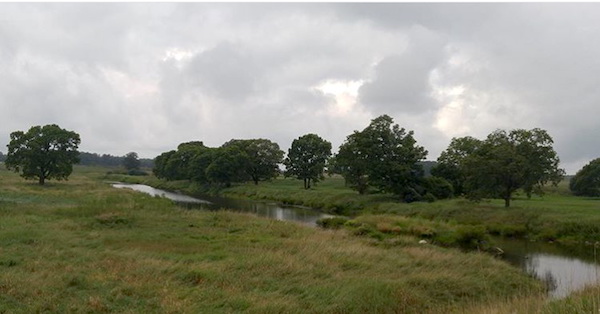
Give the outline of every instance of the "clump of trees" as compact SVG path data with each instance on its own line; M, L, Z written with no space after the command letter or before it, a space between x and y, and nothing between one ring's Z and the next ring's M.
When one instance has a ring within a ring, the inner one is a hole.
M588 196L595 197L600 196L600 157L591 161L587 164L575 174L575 176L571 178L569 185L570 189L572 193L578 196Z
M22 177L26 179L37 179L40 185L44 185L47 179L53 179L60 180L67 179L72 172L74 164L79 161L78 145L80 144L80 137L77 133L63 129L54 123L50 125L31 127L27 132L17 131L11 133L5 165L7 169L19 172Z
M282 161L284 152L280 150L278 145L266 139L256 139L242 140L234 139L217 148L206 147L202 141L185 142L179 145L176 150L163 153L155 158L153 171L158 178L169 180L191 180L198 183L228 186L236 182L244 182L252 180L256 185L260 181L272 179L279 174L279 165Z
M510 131L498 130L493 132L484 140L480 140L470 137L456 138L452 140L447 150L442 153L438 159L438 166L431 170L433 175L443 177L453 184L454 190L464 194L473 199L484 197L498 197L504 199L506 207L509 207L514 192L521 188L529 197L533 194L543 194L542 187L549 183L558 184L564 175L564 170L559 168L559 159L553 148L553 140L545 130L536 128L531 130L519 129Z

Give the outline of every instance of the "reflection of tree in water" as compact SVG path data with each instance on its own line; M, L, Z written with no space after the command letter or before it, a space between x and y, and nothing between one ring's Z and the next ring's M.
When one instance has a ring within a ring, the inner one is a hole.
M558 283L556 279L553 275L551 271L546 271L544 275L539 277L539 278L544 284L545 285L548 292L551 292L557 289L558 285Z
M539 274L538 270L540 267L540 259L532 256L529 254L525 255L522 261L525 267L524 268L529 275L542 281L544 284L548 292L552 292L556 290L558 286L558 281L554 275L552 274L551 270L547 270L544 274Z

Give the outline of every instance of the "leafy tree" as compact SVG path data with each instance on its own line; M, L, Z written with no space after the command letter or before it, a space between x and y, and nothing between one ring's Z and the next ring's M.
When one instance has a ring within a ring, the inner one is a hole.
M216 150L212 158L212 162L208 166L205 171L207 179L212 183L222 184L228 187L234 182L244 182L248 178L243 168L248 158L244 151L234 145L230 147L222 147Z
M236 147L245 153L246 157L247 157L242 168L249 178L250 177L256 185L259 181L271 179L279 175L279 164L282 163L284 153L279 147L279 145L267 139L259 139L239 140L233 139L223 145L222 147Z
M370 124L361 132L356 131L347 137L346 142L342 144L336 157L337 166L349 184L361 194L367 191L370 186L374 187L383 192L389 192L404 197L410 195L410 200L419 198L418 192L420 180L423 176L422 166L418 163L426 157L427 152L423 147L416 145L416 141L413 136L413 131L408 132L397 124L393 124L393 119L387 115L382 115L372 120Z
M454 193L458 196L466 192L464 186L466 178L465 169L465 160L479 148L481 144L481 140L468 136L467 137L453 138L447 149L441 153L436 166L432 168L431 173L434 176L443 178L452 184Z
M169 161L169 159L177 152L174 150L170 150L172 151L165 152L161 154L154 159L154 163L153 172L157 178L162 179L170 180L171 176L172 175L168 172L167 165Z
M526 130L518 129L508 133L503 130L498 130L490 134L472 154L466 158L464 165L466 172L466 188L470 197L475 198L485 196L500 197L505 200L505 207L509 207L513 193L520 188L530 195L532 193L540 194L542 186L550 182L557 184L562 178L564 170L558 168L559 158L552 147L553 141L546 131L539 129Z
M35 126L29 129L26 133L22 131L15 131L10 134L10 142L7 146L8 152L5 164L7 168L17 172L21 172L21 176L27 179L38 179L39 184L43 185L46 179L56 179L58 180L67 179L72 172L72 165L79 161L77 148L80 143L80 135L74 132L61 129L58 125L53 124L42 126Z
M141 163L136 152L130 152L124 156L122 163L124 167L128 170L139 170L141 165Z
M306 134L294 140L288 152L288 156L284 162L286 169L285 176L294 176L299 179L304 181L304 188L308 190L311 186L311 182L315 183L324 178L323 173L328 160L331 155L331 143L314 134Z
M6 158L6 157L1 151L0 153L0 162L4 162Z
M571 178L569 186L571 191L578 196L600 196L600 157L591 161L581 169L577 172L575 176Z

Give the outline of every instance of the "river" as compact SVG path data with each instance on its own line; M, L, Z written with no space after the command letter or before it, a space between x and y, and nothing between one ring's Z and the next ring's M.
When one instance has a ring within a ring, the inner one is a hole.
M494 243L505 251L503 259L515 266L543 281L547 284L549 296L553 298L561 298L587 285L600 283L599 279L600 269L597 256L600 252L599 244L576 247L564 247L554 244L495 238ZM331 216L309 208L293 206L286 206L273 202L264 202L205 196L200 199L181 194L170 192L139 184L115 183L111 186L118 188L128 188L155 196L161 196L172 200L183 207L210 210L217 210L224 209L255 214L262 217L267 217L279 220L293 221L314 227L318 219Z

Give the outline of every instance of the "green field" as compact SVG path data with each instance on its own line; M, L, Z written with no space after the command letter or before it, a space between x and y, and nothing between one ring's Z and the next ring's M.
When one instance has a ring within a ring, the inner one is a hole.
M388 238L358 237L348 230L324 230L230 212L207 212L181 209L167 200L127 190L111 188L104 180L116 178L101 168L77 167L69 181L49 182L45 187L0 168L0 313L130 312L177 313L293 313L298 312L335 313L572 313L570 309L597 308L597 290L591 289L584 296L552 303L544 301L542 284L487 254L418 244L419 238L403 234ZM280 180L267 184L234 187L228 194L242 196L242 191L251 189L278 190L277 186L298 193L296 197L322 193L317 199L330 193L350 197L350 192L334 178L309 191L302 191L293 180ZM366 196L365 204L391 200L381 196ZM388 217L399 219L397 215L357 217L366 221ZM435 203L409 206L433 206Z

